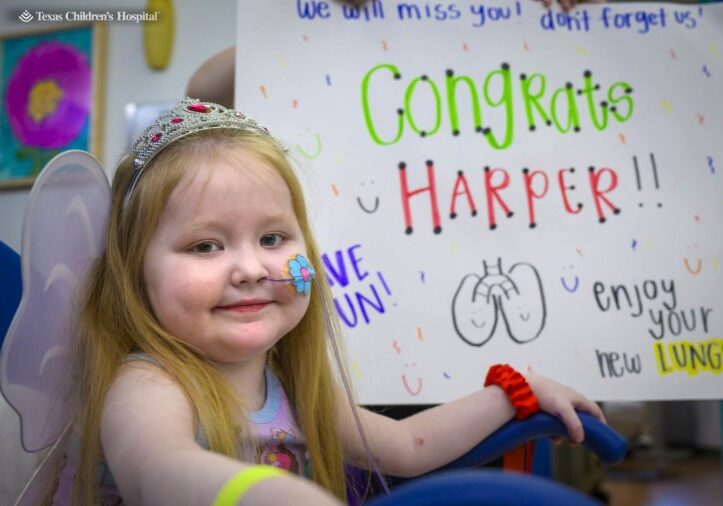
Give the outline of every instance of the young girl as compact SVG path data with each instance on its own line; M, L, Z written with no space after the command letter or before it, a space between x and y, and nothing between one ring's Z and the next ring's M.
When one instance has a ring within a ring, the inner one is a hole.
M54 497L55 503L98 504L166 505L299 503L334 504L346 498L343 463L369 468L366 447L385 474L408 477L428 472L460 456L511 418L539 407L562 418L574 442L584 439L575 407L603 418L598 406L571 389L534 374L521 375L504 366L487 378L492 385L463 398L398 421L361 409L353 410L327 359L335 325L326 323L333 312L318 249L311 234L302 192L282 146L263 128L241 114L218 105L186 99L145 132L115 172L106 246L89 276L81 314L77 353L78 389L82 407L76 425L77 451L68 453ZM523 400L508 397L509 385L516 385ZM279 475L255 464L280 467L290 471Z

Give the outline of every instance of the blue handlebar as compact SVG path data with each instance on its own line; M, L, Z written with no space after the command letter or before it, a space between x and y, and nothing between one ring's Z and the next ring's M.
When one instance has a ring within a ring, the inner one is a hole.
M522 421L513 420L504 425L464 455L440 469L453 469L477 466L487 463L520 446L526 442L537 438L554 436L567 437L566 427L560 419L546 413L540 412ZM621 462L625 457L627 450L627 444L624 438L612 429L588 413L578 412L585 434L584 445L593 452L606 464L613 464Z

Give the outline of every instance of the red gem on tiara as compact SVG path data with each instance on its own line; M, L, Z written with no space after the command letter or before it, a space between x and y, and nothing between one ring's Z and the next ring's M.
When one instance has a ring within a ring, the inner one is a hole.
M162 135L163 134L159 132L157 133L156 133L150 138L151 142L156 142L161 139Z
M183 122L183 118L177 117L173 117L171 121L172 124L177 124Z
M194 112L199 112L203 113L207 112L211 109L210 108L203 104L198 103L196 104L191 104L187 106L187 109Z

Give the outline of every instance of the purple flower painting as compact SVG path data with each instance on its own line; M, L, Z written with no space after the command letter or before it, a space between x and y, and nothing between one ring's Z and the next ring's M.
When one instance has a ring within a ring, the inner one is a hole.
M61 43L52 41L38 44L25 54L16 66L7 84L5 103L10 128L18 140L26 146L50 149L62 148L78 136L89 116L91 99L91 70L85 55L71 46Z
M97 135L91 135L91 125L96 123L92 118L97 112L94 108L94 89L97 85L98 72L93 66L97 27L89 25L49 32L40 32L0 39L0 48L2 105L0 109L0 186L29 184L51 158L63 150L72 149L93 150L90 139L97 140Z

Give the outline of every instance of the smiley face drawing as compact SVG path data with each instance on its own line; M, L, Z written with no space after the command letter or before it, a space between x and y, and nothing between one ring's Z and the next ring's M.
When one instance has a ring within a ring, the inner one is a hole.
M358 196L356 199L358 205L365 213L370 214L374 214L378 210L380 203L379 195L375 195L372 201L374 205L368 205L363 201L361 196ZM362 181L361 186L368 190L366 195L364 197L365 201L369 199L368 193L374 190L370 188L374 185L374 181L370 180L368 186Z

